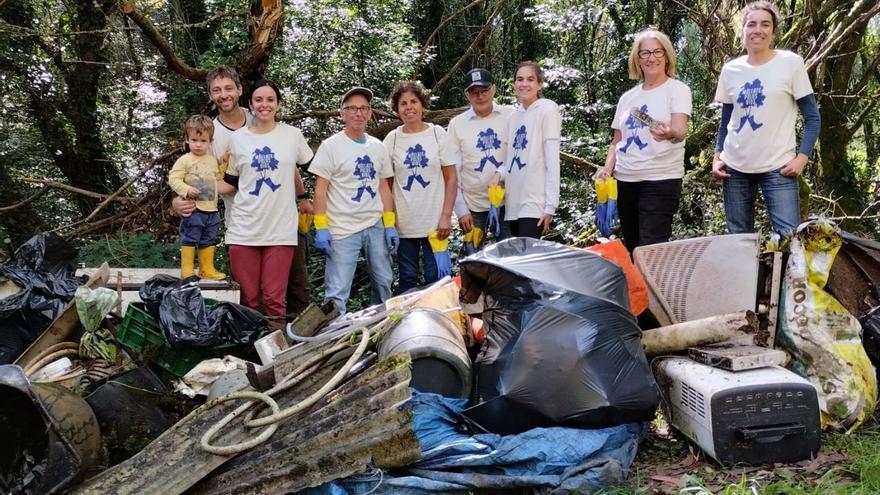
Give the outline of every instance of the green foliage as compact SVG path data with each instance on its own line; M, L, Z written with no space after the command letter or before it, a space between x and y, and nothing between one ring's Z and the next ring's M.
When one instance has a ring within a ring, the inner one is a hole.
M80 250L80 262L87 266L94 267L106 262L113 267L140 268L170 268L179 267L179 243L158 242L147 234L130 234L122 232L114 236L85 240ZM226 260L217 260L216 266L222 271ZM223 250L217 250L220 259Z

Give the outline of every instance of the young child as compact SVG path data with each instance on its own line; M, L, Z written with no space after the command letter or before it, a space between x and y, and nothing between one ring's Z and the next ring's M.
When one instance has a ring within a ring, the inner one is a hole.
M194 266L196 254L198 251L199 277L210 279L224 279L226 275L215 270L213 261L215 250L216 236L220 220L217 204L217 183L219 171L218 161L210 154L214 131L214 127L210 118L204 115L193 115L187 119L183 127L184 136L191 152L180 157L173 166L169 174L168 182L171 188L181 197L196 200L196 210L188 217L181 218L180 227L181 255L181 279L195 275Z

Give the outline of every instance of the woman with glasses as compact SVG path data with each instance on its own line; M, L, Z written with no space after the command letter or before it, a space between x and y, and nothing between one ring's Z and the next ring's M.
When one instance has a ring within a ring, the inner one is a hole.
M676 56L669 38L660 31L649 29L636 34L628 60L629 78L641 82L620 97L612 123L613 135L604 166L594 175L598 179L613 175L617 180L618 194L618 213L624 242L630 253L635 247L669 241L671 236L673 217L679 206L684 170L684 147L692 105L691 91L685 84L674 78Z
M728 232L733 233L754 233L754 208L758 186L762 191L768 210L772 230L783 235L791 233L800 223L798 176L803 170L811 154L820 129L820 117L803 59L795 53L771 48L778 31L780 17L774 3L762 1L749 4L742 10L741 39L747 54L724 64L714 99L722 104L722 113L712 170L713 177L723 180L724 205ZM799 109L804 121L801 147L796 148L795 127Z
M447 265L438 267L429 239L429 232L435 231L437 239L446 240L451 232L451 218L457 191L455 159L443 128L423 121L423 116L429 102L428 95L420 83L413 81L400 81L393 89L390 100L391 109L397 113L403 124L389 133L383 141L391 160L394 176L391 180L400 243L397 254L399 273L398 293L402 293L419 286L420 264L423 268L423 284L427 285L438 280L440 274L448 275L451 267Z
M506 189L504 198L505 218L509 223L511 234L516 237L540 238L548 229L558 206L559 197L561 119L559 108L555 102L542 97L544 74L542 68L534 62L521 62L515 70L514 88L518 103L509 120L506 159L507 166L502 169ZM497 182L500 174L496 174L492 184Z

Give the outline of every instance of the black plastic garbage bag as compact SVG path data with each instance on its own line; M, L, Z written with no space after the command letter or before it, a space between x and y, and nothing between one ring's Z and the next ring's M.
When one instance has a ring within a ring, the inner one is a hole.
M880 306L876 306L865 313L859 320L862 327L862 343L866 353L875 368L878 378L880 378Z
M264 315L251 308L230 302L219 302L215 305L208 308L208 320L212 329L219 337L223 343L244 344L251 344L260 337L263 332L267 330L268 322Z
M474 303L481 293L485 296L483 318L487 330L486 339L475 361L476 387L475 405L464 411L467 417L489 431L501 434L519 433L537 427L560 426L595 428L652 419L661 397L642 349L636 320L629 310L625 275L617 265L595 254L549 242L523 238L513 238L498 243L462 261L462 301Z
M0 266L0 282L6 281L20 288L19 292L0 299L0 364L11 363L30 345L61 312L73 296L77 288L85 283L86 277L75 277L76 261L78 251L61 237L53 233L42 233L33 237L20 246L9 263Z
M159 309L161 301L167 292L174 288L179 286L181 282L180 278L164 274L158 274L147 280L139 290L139 298L144 302L147 313L159 320Z
M159 308L160 326L167 342L174 347L179 347L185 345L200 347L211 347L220 343L219 336L211 326L208 319L208 313L196 276L184 280L175 287L165 293L161 300Z

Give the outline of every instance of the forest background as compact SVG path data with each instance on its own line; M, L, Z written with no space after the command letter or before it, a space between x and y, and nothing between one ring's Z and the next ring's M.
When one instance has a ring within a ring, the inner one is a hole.
M14 246L38 231L54 230L80 244L87 262L107 259L115 266L175 266L177 219L167 212L172 193L163 180L181 148L180 124L190 113L211 112L204 81L205 72L217 64L230 64L242 73L245 88L261 76L277 81L284 91L283 119L301 128L312 146L342 127L336 116L339 95L352 85L368 86L378 95L372 133L380 138L398 123L384 101L397 79L419 79L432 93L430 120L443 125L467 104L462 90L464 74L472 67L487 67L496 75L500 102L513 103L511 83L514 66L522 60L536 60L546 67L546 96L559 103L564 117L562 203L549 238L579 245L594 240L592 173L605 159L614 109L619 96L636 83L627 78L626 62L633 35L651 24L670 35L678 51L677 76L691 87L695 99L687 144L684 195L674 229L676 238L724 233L720 184L708 175L720 111L712 101L721 64L741 53L736 15L745 2L690 0L136 0L0 0L0 163L0 236ZM842 220L844 228L870 238L878 238L880 167L880 2L869 0L788 0L779 5L784 17L776 45L803 55L819 102L822 124L817 151L802 180L803 214L823 214ZM320 268L313 266L313 285L320 287Z

